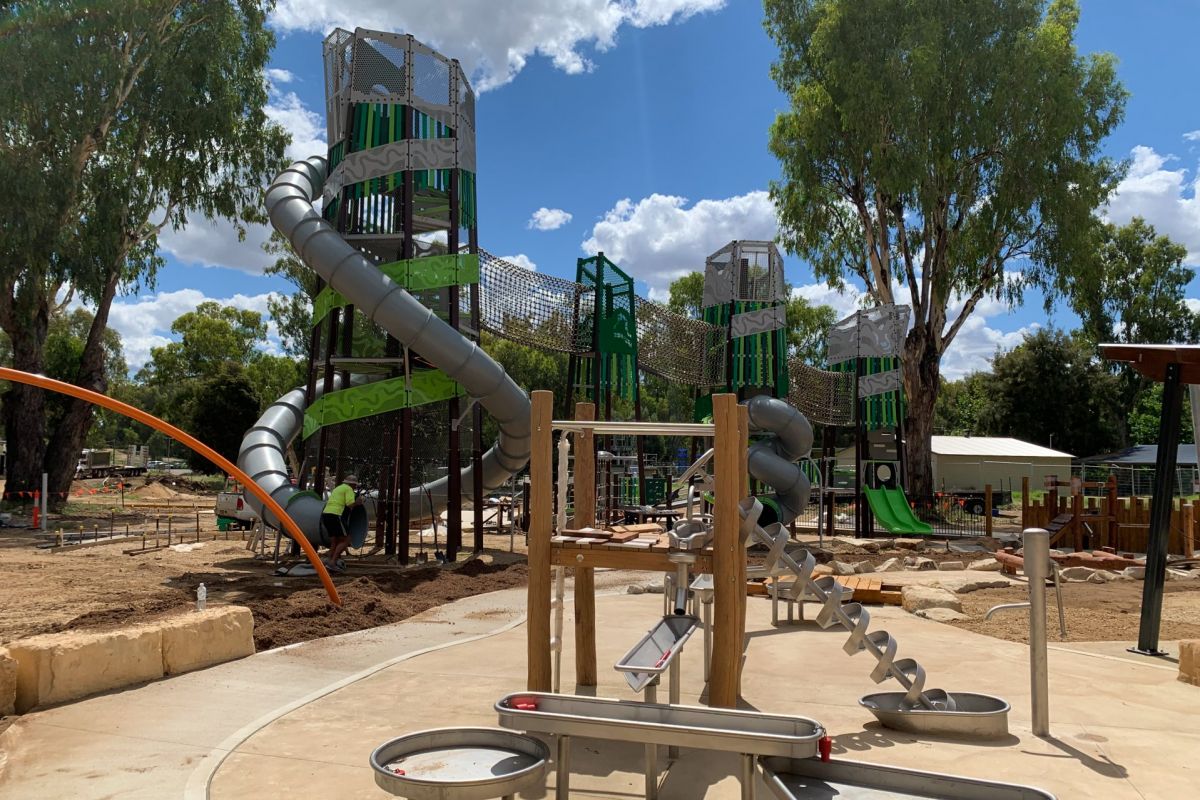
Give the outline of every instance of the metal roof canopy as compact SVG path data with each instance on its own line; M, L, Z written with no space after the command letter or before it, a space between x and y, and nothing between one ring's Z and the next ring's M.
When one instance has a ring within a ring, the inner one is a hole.
M1166 569L1169 528L1173 499L1171 483L1175 474L1180 433L1180 418L1182 402L1182 388L1184 384L1200 384L1200 345L1101 344L1098 349L1105 360L1128 363L1135 371L1164 385L1151 511L1142 607L1137 646L1130 651L1146 655L1165 655L1158 647Z

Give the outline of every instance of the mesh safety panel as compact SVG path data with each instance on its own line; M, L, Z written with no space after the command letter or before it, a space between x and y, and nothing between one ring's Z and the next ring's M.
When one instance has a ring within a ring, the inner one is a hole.
M450 68L448 63L430 54L413 51L413 95L432 104L447 105L451 104Z
M788 363L790 386L788 402L806 416L810 421L825 425L844 426L854 422L855 374L822 370L806 364L801 358L793 356Z
M386 42L375 39L363 37L357 43L353 58L353 87L355 91L386 96L391 95L403 95L407 93L406 63L404 51Z

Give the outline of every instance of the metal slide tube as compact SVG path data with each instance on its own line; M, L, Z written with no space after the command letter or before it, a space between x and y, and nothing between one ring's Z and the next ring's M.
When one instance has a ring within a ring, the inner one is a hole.
M279 175L267 190L264 204L274 227L288 239L299 258L368 318L455 380L495 418L500 429L498 442L481 458L483 490L495 490L527 463L530 449L530 403L527 395L483 350L449 326L350 246L311 205L321 192L329 168L324 157L315 157L296 163ZM300 523L310 540L320 540L319 517L323 502L320 498L298 492L288 479L284 452L301 429L306 406L304 389L291 391L272 406L245 437L238 460L241 467ZM410 519L432 514L446 505L448 477L409 489ZM473 480L473 465L461 471L464 486Z
M811 426L803 414L782 400L763 395L751 398L746 404L751 429L775 434L771 439L756 444L750 448L748 456L748 470L751 476L775 489L774 501L779 506L782 518L778 521L786 525L802 513L808 501L811 488L810 481L796 462L807 456L811 449L813 437Z

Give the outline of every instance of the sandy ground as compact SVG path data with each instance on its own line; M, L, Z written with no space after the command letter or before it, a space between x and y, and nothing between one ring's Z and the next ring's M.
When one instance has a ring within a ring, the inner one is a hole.
M211 509L212 497L187 491L191 487L152 483L126 495L127 509L113 508L111 494L74 504L67 520L51 524L72 533L82 526L85 535L142 531L159 530L158 542L165 544L166 516L172 516L175 537L183 530L184 544L141 552L141 537L58 553L35 547L46 540L25 529L0 528L0 643L24 636L73 628L112 626L191 605L198 585L204 582L210 599L247 605L254 611L259 649L395 622L461 597L525 584L524 535L487 534L482 561L448 567L429 563L403 569L379 556L350 560L347 574L335 578L345 601L342 610L331 607L317 578L284 578L274 575L270 559L256 559L238 534L216 534L211 513L190 511L188 505ZM1063 595L1070 641L1107 641L1136 639L1143 583L1133 581L1107 584L1064 584ZM993 605L1026 600L1026 589L1020 587L963 594L963 610L972 619L954 624L997 638L1023 642L1028 626L1025 614L1005 611L985 623L982 615ZM1162 639L1200 638L1200 581L1169 582L1163 610ZM833 543L827 538L823 549L806 540L823 563L831 560L880 562L912 553L889 548L874 553ZM945 544L928 546L918 554L937 560L971 560L988 554L948 552ZM444 540L444 529L436 544L431 530L422 541L414 534L414 558L421 547L430 559ZM129 508L133 498L180 504L174 508ZM639 579L627 574L608 574L602 579L611 587ZM990 542L960 540L954 546L993 547ZM1057 615L1051 607L1050 634L1057 634ZM194 544L197 512L203 541ZM891 573L878 573L886 583Z

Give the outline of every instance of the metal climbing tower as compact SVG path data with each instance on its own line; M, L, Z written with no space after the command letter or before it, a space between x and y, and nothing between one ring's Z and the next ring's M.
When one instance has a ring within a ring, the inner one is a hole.
M407 35L359 29L334 31L323 41L329 176L323 187L323 215L351 245L458 331L462 309L469 309L471 331L479 331L476 178L475 97L460 64ZM449 481L446 555L452 559L461 544L461 459L475 461L473 496L481 499L479 459L482 453L480 408L464 414L460 386L364 318L345 298L321 283L316 286L304 432L307 456L302 479L319 492L328 477L357 471L364 487L378 492L376 543L408 562L408 521L430 515L433 509L413 505L407 489L415 478L429 479L443 468ZM475 502L475 546L482 547L481 502ZM460 433L470 416L470 446L464 448ZM412 436L417 416L420 430L434 435Z

